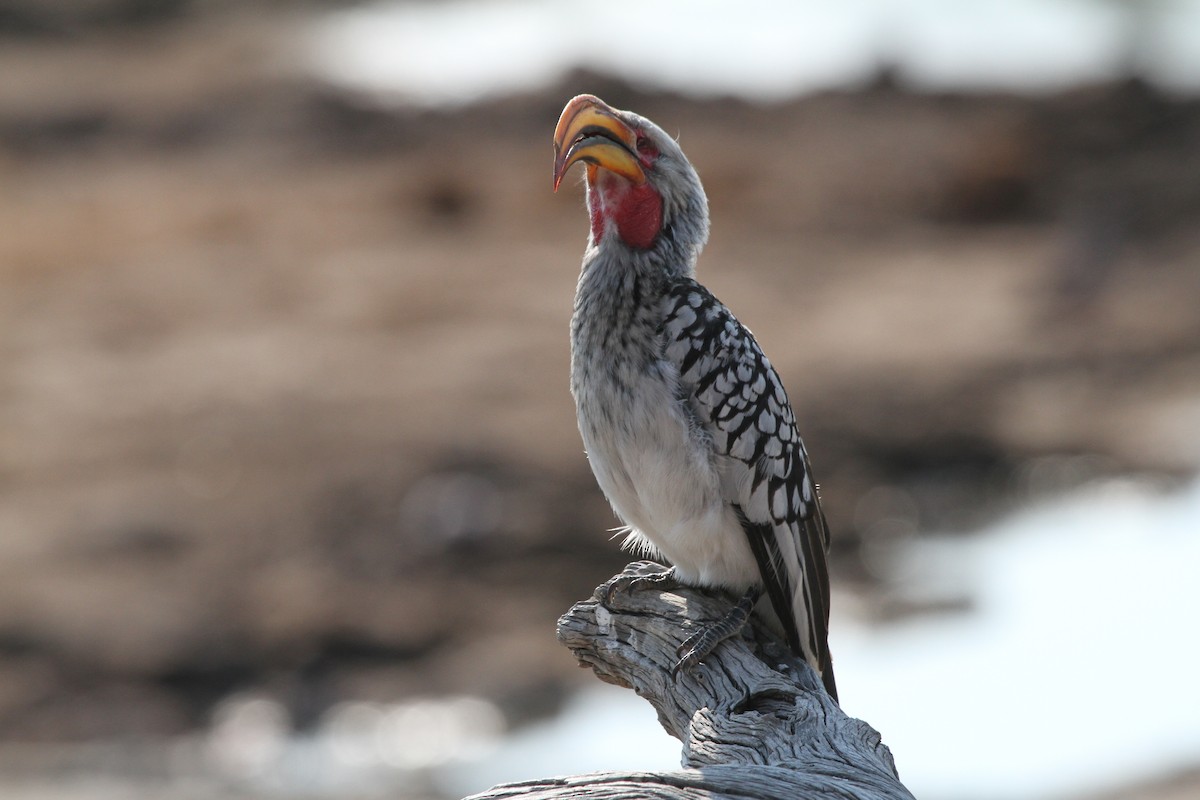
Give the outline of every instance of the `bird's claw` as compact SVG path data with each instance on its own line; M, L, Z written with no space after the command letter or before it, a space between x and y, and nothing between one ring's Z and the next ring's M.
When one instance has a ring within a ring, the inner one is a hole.
M702 663L703 659L710 655L719 643L733 634L724 631L726 619L722 619L715 623L705 626L685 639L676 649L675 653L678 659L671 669L671 675L674 680L682 672L690 670Z
M670 671L672 679L677 679L680 673L692 669L700 664L705 657L709 655L719 641L708 643L704 640L709 639L713 628L706 627L688 637L676 649L675 653L678 659Z
M611 606L618 594L632 592L647 589L667 590L678 586L678 582L673 569L654 565L658 570L641 572L637 574L623 574L612 579L604 584L600 593L606 606ZM649 562L639 562L645 564L649 566Z
M743 630L761 593L757 588L753 588L744 594L735 606L723 617L705 625L685 639L676 649L676 654L679 658L671 670L672 678L677 678L681 672L691 669L701 663L721 642L738 634Z

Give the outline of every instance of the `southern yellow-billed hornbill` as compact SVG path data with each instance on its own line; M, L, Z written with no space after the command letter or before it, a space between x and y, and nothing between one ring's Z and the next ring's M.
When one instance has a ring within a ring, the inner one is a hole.
M634 583L678 583L728 589L743 594L731 616L686 640L677 669L693 666L726 637L737 632L765 593L762 614L781 629L794 652L806 659L821 676L829 695L837 697L828 644L829 588L826 558L829 536L805 450L783 384L749 330L692 275L709 230L708 203L698 175L674 139L649 120L631 112L613 109L591 94L574 97L563 110L554 135L554 188L573 164L584 162L591 229L573 307L571 382L581 434L597 481L628 530L627 547L670 560L672 570Z

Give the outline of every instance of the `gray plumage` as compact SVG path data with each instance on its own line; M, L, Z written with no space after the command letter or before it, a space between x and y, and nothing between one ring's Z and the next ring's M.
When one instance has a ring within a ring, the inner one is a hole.
M649 248L630 247L613 224L593 225L578 283L571 326L571 383L582 438L598 483L629 530L626 546L647 554L660 554L673 564L676 578L685 583L739 591L763 586L775 619L795 653L806 658L822 676L830 695L837 696L827 642L829 594L826 560L829 536L794 415L781 381L749 330L693 276L696 261L708 237L708 206L699 177L674 140L647 119L628 112L611 111L622 122L653 145L655 153L645 179L662 198L662 229ZM600 169L589 183L588 202L594 220L614 181L626 180Z

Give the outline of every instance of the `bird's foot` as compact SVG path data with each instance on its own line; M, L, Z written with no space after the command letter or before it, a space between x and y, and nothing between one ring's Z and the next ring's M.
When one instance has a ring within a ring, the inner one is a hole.
M649 589L666 590L678 587L679 583L673 568L668 568L653 562L641 561L628 566L623 574L612 579L602 586L600 594L606 605L612 605L617 594Z
M683 641L676 650L679 659L671 670L672 677L677 677L681 671L688 670L702 662L721 642L740 633L749 620L754 608L761 596L762 590L757 587L752 587L740 598L736 604L726 615L712 623L706 625Z

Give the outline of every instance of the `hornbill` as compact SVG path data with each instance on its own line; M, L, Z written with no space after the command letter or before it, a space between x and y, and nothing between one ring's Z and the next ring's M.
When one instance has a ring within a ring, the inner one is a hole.
M571 387L583 442L596 480L627 529L626 548L668 559L670 571L625 580L638 586L679 584L733 590L741 599L728 616L690 636L680 648L676 670L693 667L726 637L736 634L755 610L784 635L791 649L813 666L834 700L837 696L827 639L830 597L827 564L829 534L803 443L782 382L751 333L693 274L709 231L708 202L698 175L676 141L650 120L585 94L568 101L554 132L554 189L574 163L585 163L590 232L578 282L571 325Z

